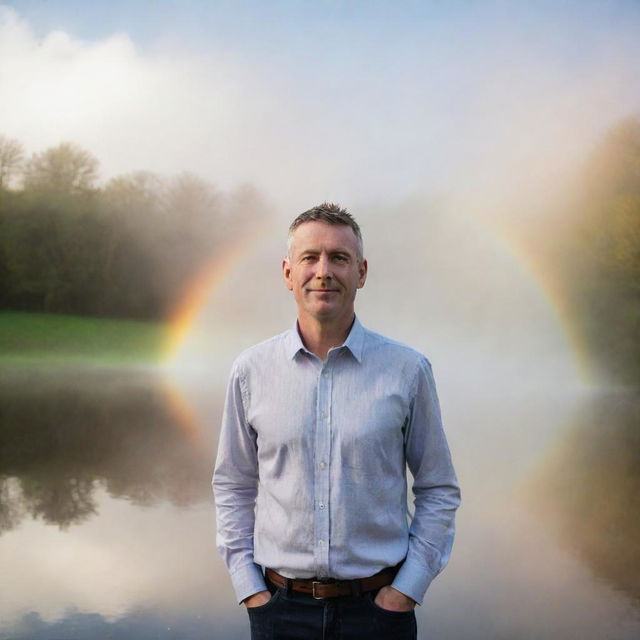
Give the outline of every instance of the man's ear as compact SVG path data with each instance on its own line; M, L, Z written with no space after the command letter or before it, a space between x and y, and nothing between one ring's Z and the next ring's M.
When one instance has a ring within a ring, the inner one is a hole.
M362 288L365 284L368 271L368 264L366 259L363 259L359 266L359 277L358 288Z
M293 290L293 285L291 279L291 269L289 261L286 257L282 262L282 267L283 279L287 288L291 291Z

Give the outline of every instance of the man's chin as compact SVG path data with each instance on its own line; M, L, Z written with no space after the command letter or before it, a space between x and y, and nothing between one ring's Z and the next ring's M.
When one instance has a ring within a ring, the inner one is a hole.
M341 308L337 308L333 305L319 305L310 310L308 310L309 314L319 322L324 323L333 323L342 319L348 320L352 320L354 311L348 312Z
M340 315L339 311L333 304L318 302L316 304L307 306L304 310L307 314L315 318L320 319L328 318L329 319Z
M332 308L327 305L323 307L314 309L314 316L319 319L332 319L339 316L336 310Z

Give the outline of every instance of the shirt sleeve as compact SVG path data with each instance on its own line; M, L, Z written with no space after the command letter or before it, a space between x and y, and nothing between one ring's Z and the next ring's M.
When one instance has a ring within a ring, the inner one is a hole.
M460 503L460 493L441 419L440 408L430 363L424 357L419 365L411 409L405 436L405 450L407 463L413 477L413 489L415 510L409 531L409 540L407 556L391 585L420 604L430 583L448 562L454 540L454 514Z
M217 457L212 483L215 497L217 525L217 548L227 566L239 602L266 588L261 568L253 562L254 512L258 483L258 471L256 433L246 420L246 392L240 369L235 363L228 385L219 441Z

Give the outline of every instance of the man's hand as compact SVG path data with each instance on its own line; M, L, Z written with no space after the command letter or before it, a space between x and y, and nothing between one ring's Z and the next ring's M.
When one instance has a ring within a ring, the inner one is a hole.
M413 610L416 604L415 601L391 586L385 586L380 589L375 598L374 603L379 607L391 611L396 611L401 612Z
M267 589L262 591L258 592L247 598L243 600L243 602L247 608L257 607L267 603L271 598L271 594Z

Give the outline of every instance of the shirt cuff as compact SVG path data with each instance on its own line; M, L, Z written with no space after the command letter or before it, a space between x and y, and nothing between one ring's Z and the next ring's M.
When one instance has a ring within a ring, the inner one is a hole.
M425 567L415 562L412 563L408 558L402 565L392 582L391 586L414 600L417 604L422 605L425 593L427 589L434 577Z
M267 589L263 574L259 565L252 563L238 568L231 576L232 582L237 598L239 604L245 599L254 594Z

